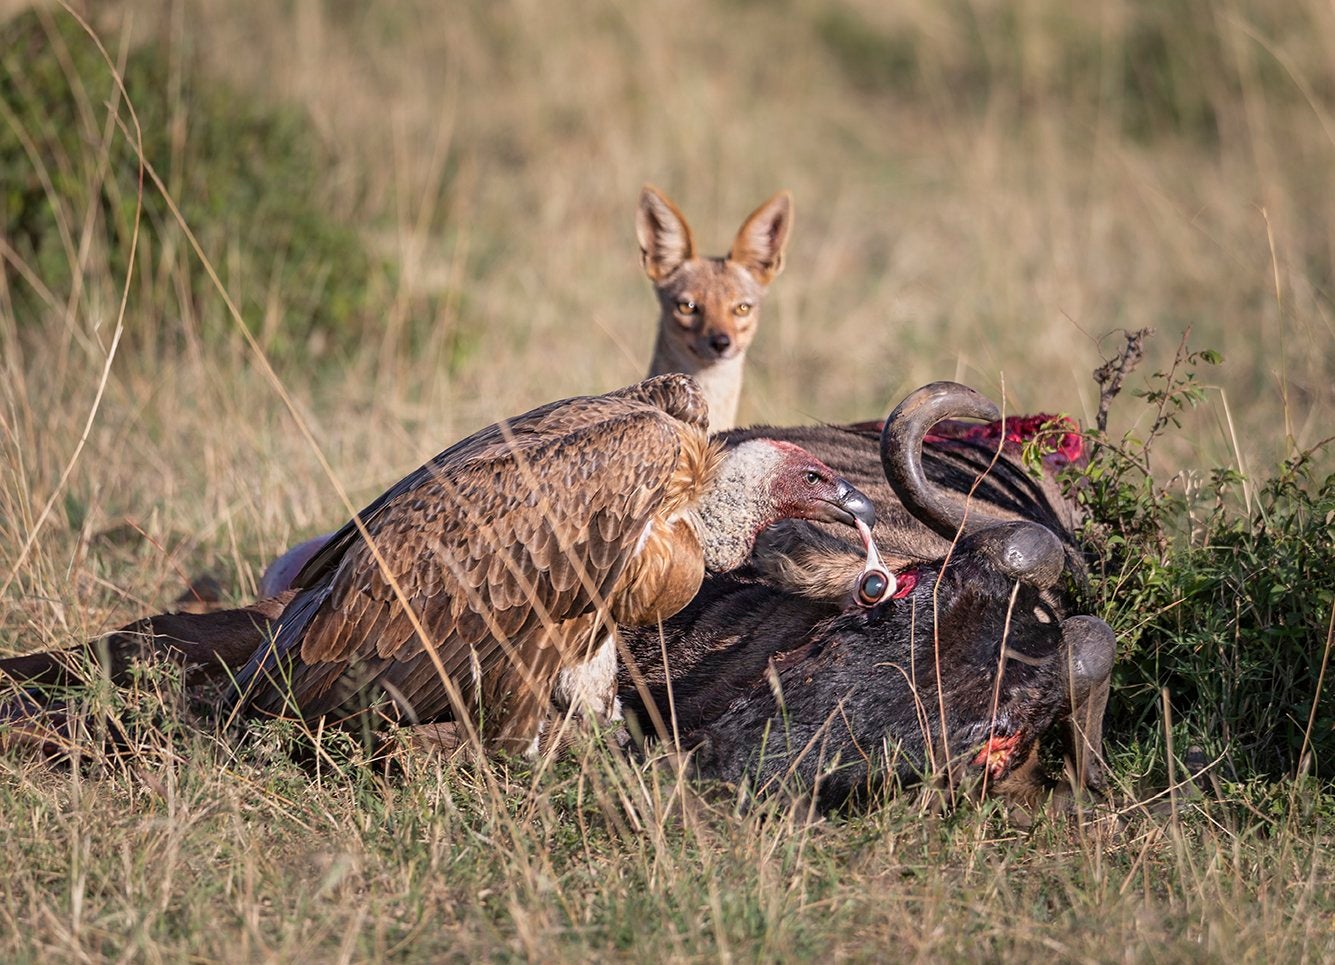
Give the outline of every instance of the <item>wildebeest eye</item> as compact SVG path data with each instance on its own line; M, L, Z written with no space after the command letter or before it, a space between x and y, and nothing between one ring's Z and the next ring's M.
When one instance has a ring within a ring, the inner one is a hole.
M889 582L884 574L877 571L870 571L863 574L858 583L857 590L858 601L861 605L869 607L874 606L881 602L889 587Z

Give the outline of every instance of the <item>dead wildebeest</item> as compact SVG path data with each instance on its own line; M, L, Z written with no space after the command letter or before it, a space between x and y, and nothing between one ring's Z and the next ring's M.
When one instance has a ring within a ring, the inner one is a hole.
M964 385L937 383L912 393L882 426L759 428L728 433L736 441L760 434L798 443L832 466L874 499L878 520L874 535L900 584L892 597L870 606L853 598L863 557L860 549L826 527L786 523L765 537L750 570L709 580L689 607L657 628L626 633L620 692L627 715L643 733L676 732L701 774L764 793L781 787L815 793L823 810L851 804L934 772L958 778L972 769L999 794L1030 805L1051 787L1038 763L1038 739L1057 725L1077 782L1101 790L1101 732L1115 645L1109 626L1079 613L1086 568L1075 540L1076 510L1049 473L1036 478L1025 467L994 406ZM1059 464L1079 456L1079 438L1063 432L1048 460ZM991 419L987 432L950 423L930 434L941 419ZM806 585L803 595L777 589L766 576L782 569L785 585Z

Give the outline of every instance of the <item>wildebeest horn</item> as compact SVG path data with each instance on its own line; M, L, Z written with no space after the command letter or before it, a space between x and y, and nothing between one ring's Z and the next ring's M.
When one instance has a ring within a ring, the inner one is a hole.
M1063 639L1071 664L1071 671L1076 681L1091 684L1106 680L1111 672L1116 653L1116 644L1114 632L1106 622L1094 616L1082 615L1068 618L1062 622Z
M944 538L954 540L966 520L962 510L948 499L927 479L922 462L923 439L934 424L946 418L970 418L993 422L1001 417L996 405L973 389L955 382L937 381L914 391L898 405L885 422L881 436L881 458L884 471L893 490L910 513ZM969 509L967 533L996 524L997 519L985 513L975 504Z
M1054 586L1064 571L1065 555L1062 543L1052 531L1040 524L1024 521L1015 521L994 524L974 537L976 547L1000 572L1009 577L1045 589Z
M1102 755L1102 729L1109 693L1112 668L1116 655L1115 635L1107 623L1093 616L1082 615L1068 618L1061 623L1063 641L1068 660L1071 713L1066 736L1066 750L1080 782L1091 789L1102 789L1104 782Z

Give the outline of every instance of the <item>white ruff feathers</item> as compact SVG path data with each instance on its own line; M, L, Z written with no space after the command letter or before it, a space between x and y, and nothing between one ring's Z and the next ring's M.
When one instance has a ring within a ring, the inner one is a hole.
M712 572L723 572L740 567L750 555L756 533L774 519L774 508L770 482L786 457L780 449L767 440L750 440L739 445L727 453L709 490L700 502L701 534L706 568Z

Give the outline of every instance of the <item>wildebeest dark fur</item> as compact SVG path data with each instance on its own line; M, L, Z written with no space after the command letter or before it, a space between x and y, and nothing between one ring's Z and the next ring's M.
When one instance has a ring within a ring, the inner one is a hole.
M991 737L1009 738L1007 766L990 775L994 780L1025 759L1038 737L1058 719L1067 700L1061 625L1037 588L1004 576L965 541L943 572L923 567L912 593L868 609L843 610L789 597L773 602L771 588L737 579L711 580L706 597L663 626L671 646L671 709L655 631L632 633L628 645L646 676L651 699L665 719L673 708L684 748L694 748L700 774L765 792L780 786L816 791L822 809L875 794L888 780L907 784L923 773L975 757ZM650 715L628 672L624 674L623 698L629 716L643 728ZM1017 657L1002 660L1002 642Z

